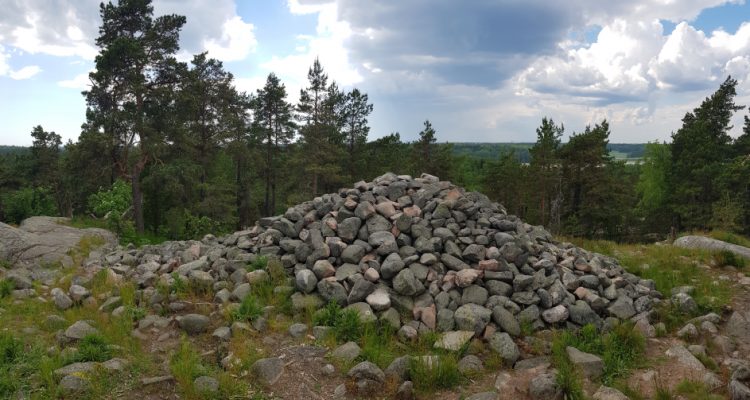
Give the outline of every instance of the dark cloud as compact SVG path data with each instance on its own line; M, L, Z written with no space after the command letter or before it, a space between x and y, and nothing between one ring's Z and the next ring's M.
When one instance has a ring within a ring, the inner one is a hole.
M397 1L372 3L365 7L358 0L340 0L339 5L339 18L349 23L355 33L347 44L354 60L388 72L402 70L426 70L445 82L478 85L495 85L525 66L530 58L554 52L557 44L577 17L560 3L509 0L460 2L449 0L430 1L426 0Z

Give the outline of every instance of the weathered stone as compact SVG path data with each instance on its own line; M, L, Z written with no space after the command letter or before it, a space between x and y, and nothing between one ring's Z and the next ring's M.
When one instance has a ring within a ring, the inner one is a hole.
M295 276L295 280L296 288L300 291L304 293L311 293L316 288L318 281L316 274L312 271L307 269L303 269L296 272Z
M470 303L461 306L455 311L454 316L456 326L459 330L470 331L480 334L484 329L491 318L492 312L486 308L475 304Z
M451 331L443 333L441 337L435 342L434 346L437 348L453 351L458 351L468 344L468 343L474 335L474 331Z
M520 356L520 352L516 344L514 343L512 338L506 332L496 332L491 335L488 341L490 348L496 352L502 359L506 365L513 366Z
M348 342L342 345L341 345L332 351L331 356L335 358L350 362L355 360L361 353L361 349L357 343L353 342Z
M179 327L189 334L199 334L205 332L208 327L210 323L209 317L199 314L188 314L178 317L177 316L177 320Z
M255 361L250 368L261 383L267 385L272 385L276 383L283 373L285 364L284 360L280 358L266 358Z
M579 368L588 379L596 379L602 375L604 367L604 364L601 358L592 354L583 352L573 347L569 346L566 349L567 354L571 362Z

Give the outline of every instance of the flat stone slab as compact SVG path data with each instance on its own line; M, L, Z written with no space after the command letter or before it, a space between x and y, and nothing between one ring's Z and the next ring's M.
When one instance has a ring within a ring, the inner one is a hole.
M733 244L719 240L702 236L693 235L689 235L678 238L673 242L673 246L690 249L701 249L715 251L728 251L750 260L750 248Z
M0 222L0 260L8 260L15 264L40 264L60 262L65 263L71 261L68 251L78 245L82 238L88 236L101 238L107 244L113 245L117 244L117 238L113 233L103 229L94 228L80 229L68 226L69 218L55 217L36 216L24 220L18 228Z

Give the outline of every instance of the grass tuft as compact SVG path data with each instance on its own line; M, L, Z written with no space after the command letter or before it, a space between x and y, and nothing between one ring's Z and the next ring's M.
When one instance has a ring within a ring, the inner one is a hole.
M15 287L15 286L11 280L7 279L2 279L4 280L0 280L0 299L2 299L9 296L12 292Z
M459 385L462 381L462 377L458 368L458 363L455 355L451 354L430 357L435 360L431 363L421 357L413 357L410 362L409 369L411 378L417 391L423 393L430 393L440 389L450 389Z
M234 311L231 316L233 321L252 321L263 315L263 307L258 300L255 295L249 293L242 301L239 308Z
M676 386L676 392L688 400L718 400L723 398L723 397L712 393L706 385L701 382L686 380L684 380Z
M64 361L64 364L70 364L76 362L87 362L91 361L96 362L103 362L112 358L113 352L105 338L99 334L92 334L84 337L80 342L77 351Z

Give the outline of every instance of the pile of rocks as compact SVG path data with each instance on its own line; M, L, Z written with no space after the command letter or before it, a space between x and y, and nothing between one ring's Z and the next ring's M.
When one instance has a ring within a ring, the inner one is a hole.
M285 268L296 291L292 298L297 309L333 302L356 309L364 319L384 318L408 337L426 331L469 331L479 335L501 331L517 337L525 324L535 329L579 326L590 323L605 328L610 322L646 315L660 297L652 282L624 271L615 260L565 243L556 243L543 227L526 224L480 193L470 192L425 173L419 178L388 173L370 182L359 181L352 188L321 196L288 209L283 215L261 219L253 228L219 238L209 235L199 242L169 242L161 245L117 250L88 263L108 266L114 278L124 276L136 280L153 303L158 303L157 282L171 284L175 272L198 284L212 286L221 302L238 301L248 293L250 281L263 278L263 270L247 274L246 266L259 256L276 257ZM413 318L400 320L405 313Z

